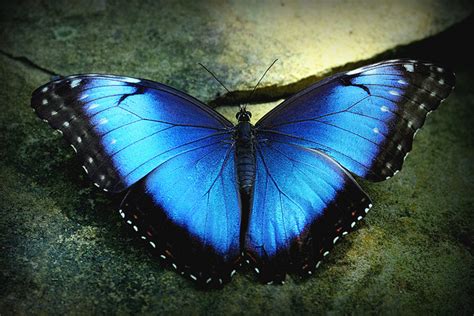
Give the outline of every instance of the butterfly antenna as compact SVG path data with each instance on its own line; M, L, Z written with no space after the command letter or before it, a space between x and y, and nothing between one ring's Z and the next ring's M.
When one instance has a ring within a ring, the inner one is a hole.
M218 82L229 94L230 92L222 82L217 78L215 74L205 67L203 64L199 63L197 63L201 66Z
M248 99L249 101L255 92L260 83L265 76L266 74L270 69L278 60L279 59L275 59L272 63L266 70L261 77L255 86L253 90L249 96Z

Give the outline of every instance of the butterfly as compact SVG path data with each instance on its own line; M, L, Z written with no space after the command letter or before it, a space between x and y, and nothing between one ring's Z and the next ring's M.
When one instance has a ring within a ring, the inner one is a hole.
M283 283L288 273L306 276L313 274L336 242L351 232L372 206L371 200L356 182L353 176L373 181L383 181L398 173L412 145L414 136L429 114L449 95L455 84L454 74L442 66L419 61L401 59L381 62L334 75L312 85L284 101L252 125L250 112L243 105L237 113L238 124L234 124L218 113L193 97L166 85L148 80L113 75L91 74L69 76L47 83L33 92L31 103L35 112L53 128L61 132L77 153L84 170L97 187L112 193L126 192L118 213L162 261L202 286L220 286L230 281L239 266L247 261L264 283Z

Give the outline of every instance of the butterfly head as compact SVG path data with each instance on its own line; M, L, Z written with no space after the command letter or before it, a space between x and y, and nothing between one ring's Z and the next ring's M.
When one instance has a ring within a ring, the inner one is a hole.
M251 112L247 111L245 107L241 107L240 111L236 113L236 117L239 122L246 121L246 122L250 121L252 115Z

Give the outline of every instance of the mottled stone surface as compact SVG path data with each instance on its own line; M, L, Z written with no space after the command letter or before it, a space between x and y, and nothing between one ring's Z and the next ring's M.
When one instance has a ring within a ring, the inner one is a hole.
M195 314L260 313L404 313L473 314L474 308L473 249L474 193L474 110L474 68L470 59L474 53L463 38L473 26L473 20L431 40L385 53L383 57L412 56L445 62L457 72L457 88L451 97L427 120L401 173L392 179L381 183L361 183L376 204L360 228L337 246L314 277L304 282L289 278L285 286L265 286L257 283L252 272L243 268L223 290L203 292L172 271L162 268L155 259L148 256L145 247L122 223L116 210L121 198L100 192L88 181L69 146L33 115L29 106L31 92L50 77L24 59L16 60L10 56L24 56L41 67L62 74L93 71L128 74L162 81L207 100L212 99L219 88L195 63L202 62L214 70L231 88L251 86L277 51L282 51L280 70L274 69L266 82L278 84L303 79L307 68L296 65L305 60L305 42L292 35L299 24L308 25L309 10L301 9L292 15L285 13L281 23L273 16L293 4L271 5L264 11L256 4L197 4L148 2L130 7L129 1L117 2L90 0L79 4L68 1L48 2L23 2L19 5L3 5L0 15L0 48L4 53L0 57L0 314L55 314L191 312ZM415 5L396 1L380 7L363 2L360 9L350 2L338 2L338 10L327 4L317 14L317 23L332 32L314 30L321 52L307 43L308 56L315 56L313 75L324 69L370 57L389 48L415 40L443 29L465 15L470 7L467 2L449 1L419 2ZM317 57L325 54L339 56L335 63ZM354 55L335 54L336 47L345 47ZM291 55L289 47L298 47L298 54ZM295 72L283 71L287 62ZM366 42L371 42L376 49L370 51ZM352 35L341 38L349 29ZM277 44L272 39L282 36ZM313 34L305 29L301 34Z
M287 84L315 74L319 74L345 63L369 58L379 53L435 34L466 17L474 7L471 1L463 0L411 1L254 1L250 2L234 1L176 1L148 2L92 0L72 1L31 1L5 6L1 13L0 47L17 56L25 56L37 63L62 74L100 72L134 75L167 83L184 90L201 99L208 100L223 89L197 64L202 63L212 69L231 90L251 89L267 66L276 58L281 59L263 81L262 85Z

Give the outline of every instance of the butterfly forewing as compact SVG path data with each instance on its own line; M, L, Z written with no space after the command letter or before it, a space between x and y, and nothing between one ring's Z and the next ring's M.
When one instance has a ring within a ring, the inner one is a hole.
M52 127L61 131L82 160L84 169L97 186L108 191L118 192L128 188L170 157L195 146L196 142L220 132L225 132L233 125L206 106L181 92L160 84L145 80L123 77L95 75L78 75L57 80L39 88L33 93L32 106L40 117L47 121Z
M432 64L408 60L394 60L368 66L331 77L306 89L285 101L257 123L257 129L268 131L281 141L293 143L325 152L354 174L375 181L380 181L392 176L400 170L405 156L411 149L414 135L423 124L427 114L438 107L441 101L446 98L453 89L455 81L454 74L445 68Z

